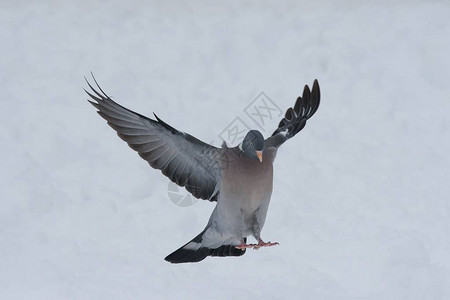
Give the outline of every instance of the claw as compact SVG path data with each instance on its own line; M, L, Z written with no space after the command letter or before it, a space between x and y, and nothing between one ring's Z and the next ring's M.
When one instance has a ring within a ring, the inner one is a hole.
M252 248L255 250L257 250L262 247L269 247L277 245L279 245L279 243L277 242L264 242L263 240L259 239L258 244L246 244L245 242L241 242L241 244L234 247L237 249L244 250L248 248Z
M249 248L253 248L257 246L256 244L249 244L241 243L241 244L234 247L237 249L243 250Z
M269 247L277 245L279 245L279 243L277 242L273 242L273 243L269 241L270 242L265 242L260 239L257 245L254 245L256 246L252 248L255 250L257 250L262 247Z

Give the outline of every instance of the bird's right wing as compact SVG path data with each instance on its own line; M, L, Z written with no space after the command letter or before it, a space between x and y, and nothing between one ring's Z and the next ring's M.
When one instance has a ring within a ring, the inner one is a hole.
M267 138L265 142L266 147L275 147L277 148L304 128L308 119L314 115L318 108L320 103L320 88L317 80L315 80L311 92L307 84L304 88L302 97L298 97L294 107L287 110L284 117L280 122L277 129L274 132L271 137Z
M164 122L155 115L156 120L151 119L130 110L116 103L108 96L103 91L93 78L100 91L96 90L87 82L92 92L85 91L92 99L88 101L98 109L98 114L107 121L108 125L112 127L123 140L154 168L159 170L171 180L177 184L185 187L194 197L217 202L218 193L216 188L221 176L219 161L223 150L205 143L186 133L177 130Z

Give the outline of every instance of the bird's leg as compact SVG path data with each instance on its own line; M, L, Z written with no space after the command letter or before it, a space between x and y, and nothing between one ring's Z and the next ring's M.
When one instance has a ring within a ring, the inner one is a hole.
M240 245L236 245L235 248L243 250L247 248L253 248L257 246L256 244L246 244L244 240L241 240L241 244Z
M270 242L264 242L260 237L258 240L258 244L253 247L254 250L257 250L262 247L269 247L277 245L279 245L279 243L277 242L273 242L273 243L269 241Z

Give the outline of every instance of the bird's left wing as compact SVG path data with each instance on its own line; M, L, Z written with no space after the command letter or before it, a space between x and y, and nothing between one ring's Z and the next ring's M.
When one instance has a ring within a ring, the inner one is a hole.
M161 170L164 175L180 186L184 186L194 197L212 201L217 201L218 192L216 188L221 176L219 160L222 154L222 149L209 145L186 133L177 130L160 119L155 115L156 121L130 110L113 101L110 97L106 95L94 79L99 91L93 88L90 83L86 80L92 92L84 90L92 99L88 101L98 109L98 114L106 120L108 125L112 127L123 140L154 168Z
M271 137L267 138L265 142L266 147L275 147L277 148L304 128L308 119L314 115L318 108L320 103L320 88L317 80L315 80L311 91L307 85L305 85L302 96L297 98L297 100L293 108L290 108L286 111L285 116L280 122L277 129L274 132Z

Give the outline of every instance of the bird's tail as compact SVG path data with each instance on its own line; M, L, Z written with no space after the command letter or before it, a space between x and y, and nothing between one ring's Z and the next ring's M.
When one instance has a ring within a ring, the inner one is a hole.
M238 249L233 245L224 245L218 248L214 249L207 248L202 246L202 237L206 230L206 229L189 242L177 250L167 256L165 260L171 263L177 263L198 262L203 260L208 256L219 256L223 257L228 256L240 256L245 253L245 249ZM243 241L246 242L246 237Z

